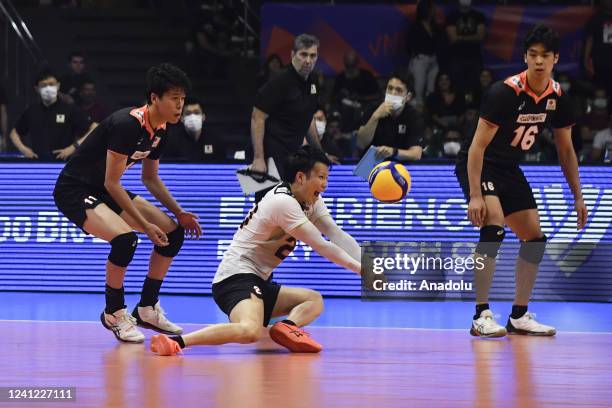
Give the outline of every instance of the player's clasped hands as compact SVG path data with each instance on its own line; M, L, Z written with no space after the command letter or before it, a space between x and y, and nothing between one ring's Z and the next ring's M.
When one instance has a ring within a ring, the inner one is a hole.
M468 207L467 214L468 218L474 226L482 227L486 218L486 207L485 202L482 196L480 197L475 197L471 198Z
M56 157L56 159L63 160L65 160L74 153L76 149L75 148L75 147L71 145L63 149L57 149L52 151L52 152Z
M147 236L155 245L164 247L168 245L168 239L165 233L156 225L152 223L148 223L144 228L144 232Z
M202 232L201 227L199 224L198 219L199 218L196 214L188 212L181 212L177 217L179 223L185 230L187 237L191 239L198 239Z

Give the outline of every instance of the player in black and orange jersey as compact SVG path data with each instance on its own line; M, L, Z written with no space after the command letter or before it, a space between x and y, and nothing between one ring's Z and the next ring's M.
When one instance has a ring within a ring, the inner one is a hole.
M102 325L114 333L118 340L129 342L144 342L144 336L135 324L165 333L178 334L183 330L167 319L159 303L158 296L162 282L174 257L178 254L183 242L185 233L196 238L202 233L196 215L183 210L167 189L158 175L159 158L166 143L166 123L176 123L180 118L186 93L190 88L190 81L184 72L170 64L160 64L149 69L147 73L147 104L141 107L120 109L108 117L84 140L62 171L55 186L54 197L56 205L65 216L84 231L110 243L111 249L106 266L106 306L101 315ZM148 273L143 286L140 302L130 316L125 304L123 284L126 268L133 258L138 239L134 230L144 232L155 245L151 255ZM142 181L155 198L176 216L176 222L148 201L124 189L121 184L121 177L130 166L142 161Z
M483 103L477 128L472 139L466 142L457 159L456 174L463 191L469 202L468 217L472 223L480 228L480 238L475 255L484 257L484 268L475 271L476 310L471 329L472 335L486 337L501 337L508 333L551 336L555 334L555 328L537 322L527 308L547 240L540 227L540 221L536 203L530 186L518 165L524 153L531 148L545 127L552 127L560 163L573 196L579 230L586 225L587 212L581 192L577 161L571 139L571 128L574 124L569 101L558 83L552 79L552 71L559 58L559 35L548 27L539 24L529 32L524 41L524 58L528 70L493 84ZM504 225L508 225L521 241L516 267L516 291L512 311L505 328L495 322L488 304L488 295L495 268L495 258L505 234Z

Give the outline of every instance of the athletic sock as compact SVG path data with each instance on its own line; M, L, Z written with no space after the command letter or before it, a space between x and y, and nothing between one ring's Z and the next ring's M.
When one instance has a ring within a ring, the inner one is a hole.
M297 328L297 323L296 325L293 321L286 319L282 320L281 322L286 324L296 326Z
M125 303L124 294L124 287L117 289L113 288L106 284L105 287L105 296L106 302L105 313L112 314L117 311L126 307L124 303Z
M486 310L490 309L488 302L483 304L477 304L475 308L476 312L476 313L473 318L475 320L476 320L481 317L480 316L483 311Z
M518 319L524 315L527 311L528 310L528 306L514 305L512 307L512 312L510 316L510 317L514 319Z
M158 302L158 297L163 280L153 279L147 276L144 281L141 294L141 298L139 304L140 307L153 306Z
M180 336L170 336L169 338L174 341L178 343L181 349L183 349L186 347L183 338Z

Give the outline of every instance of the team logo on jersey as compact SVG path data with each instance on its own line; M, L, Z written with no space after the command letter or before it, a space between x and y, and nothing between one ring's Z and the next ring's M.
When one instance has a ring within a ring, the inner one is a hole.
M311 94L317 94L317 92L316 85L315 84L311 84Z
M157 136L155 136L154 141L152 143L151 147L153 148L157 147L161 139L161 137Z
M539 114L520 114L517 119L517 123L527 124L534 123L542 123L546 121L547 114L546 113L543 113Z
M554 99L548 99L547 102L546 106L546 110L556 111L556 100Z
M57 114L56 117L56 123L65 123L65 115L63 114Z
M135 151L130 158L133 160L140 160L145 158L150 154L150 150L148 151Z
M398 127L398 133L401 134L405 134L407 128L405 124L399 124Z
M213 152L213 145L204 145L204 153L207 154L212 154Z

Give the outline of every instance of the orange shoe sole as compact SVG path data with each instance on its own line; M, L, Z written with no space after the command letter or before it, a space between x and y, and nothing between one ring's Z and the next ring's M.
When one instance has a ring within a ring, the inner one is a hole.
M278 344L288 349L293 352L302 353L317 353L322 350L322 346L312 342L297 342L293 340L285 333L281 330L275 330L273 326L269 333L272 340Z

